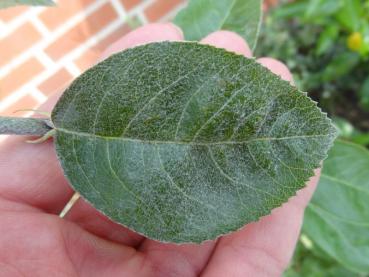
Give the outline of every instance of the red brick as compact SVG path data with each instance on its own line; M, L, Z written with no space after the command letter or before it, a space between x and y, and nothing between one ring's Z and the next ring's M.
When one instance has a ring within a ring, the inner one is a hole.
M21 6L16 6L18 7L13 7L5 9L1 9L0 12L0 19L5 22L8 22L21 15L26 11L29 10L29 7Z
M58 4L56 6L48 8L39 15L40 20L51 30L55 29L66 22L70 18L82 11L89 5L96 0L64 0L62 1L58 1Z
M25 62L12 71L1 80L0 86L0 99L5 97L9 95L17 89L29 81L44 70L44 68L40 62L35 58L30 58Z
M154 22L158 20L167 14L177 6L185 1L181 0L170 0L172 1L164 0L157 0L146 9L145 12L147 18L150 22Z
M1 112L0 113L1 116L23 116L28 113L30 112L26 111L25 111L14 113L15 111L23 109L32 109L36 108L39 104L36 100L35 98L34 98L30 95L25 95L12 105L8 107L8 108Z
M101 54L101 52L99 51L95 51L91 49L89 49L84 53L76 60L75 59L75 63L81 71L84 71L93 66L98 60Z
M109 46L129 32L131 30L129 26L125 24L117 30L111 34L94 46L92 47L79 57L75 62L78 67L82 70L85 70L93 65L100 57L102 52Z
M78 46L103 29L117 18L117 13L110 4L105 4L105 5L93 13L89 16L82 22L81 22L59 38L59 39L46 48L45 52L54 60L58 60L67 53L71 51Z
M0 66L4 65L9 62L13 59L18 55L30 47L42 37L33 26L29 23L25 23L17 29L2 40L0 44Z
M38 89L46 95L48 96L52 94L57 90L61 88L73 79L73 77L66 69L62 68L53 75L43 82L38 86Z
M144 1L140 0L122 0L120 1L124 7L126 11L128 11L132 9Z

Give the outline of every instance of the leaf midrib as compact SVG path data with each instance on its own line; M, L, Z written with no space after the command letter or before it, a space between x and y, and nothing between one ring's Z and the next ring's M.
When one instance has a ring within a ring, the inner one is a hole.
M230 6L230 7L226 13L218 29L223 29L223 27L229 16L235 5L235 3L239 0L233 0L231 5Z
M271 141L288 140L308 138L315 138L332 136L332 133L311 135L292 136L282 137L265 137L255 138L243 141L229 141L207 142L180 141L174 141L146 140L130 138L122 137L117 137L97 135L84 132L80 132L69 130L62 128L55 128L56 131L74 135L95 138L99 138L109 140L118 140L128 142L132 142L152 144L168 144L181 145L198 146L225 145L238 145L261 141Z

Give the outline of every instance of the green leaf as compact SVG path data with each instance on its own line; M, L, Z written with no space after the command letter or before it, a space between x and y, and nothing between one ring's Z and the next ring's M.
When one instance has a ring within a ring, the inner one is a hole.
M56 4L51 0L1 0L0 3L0 9L5 8L11 7L13 6L24 5L43 6L52 6Z
M0 117L0 135L3 134L29 135L42 136L51 130L51 124L48 119L34 118L27 118L5 117Z
M349 73L357 66L360 61L360 57L357 53L351 52L344 52L334 57L332 61L327 65L323 72L322 77L323 81L328 82L328 81L337 80L341 77L348 74Z
M247 223L257 220L285 202L301 188L325 156L336 134L336 130L327 118L306 95L251 59L210 46L187 42L165 42L145 45L116 54L89 70L72 83L58 102L52 114L52 120L56 130L56 150L67 177L74 188L95 207L114 220L152 239L179 243L186 242L201 242L238 229Z
M305 13L305 17L313 19L317 19L317 17L328 16L330 16L335 13L342 7L343 7L344 3L345 0L310 0L307 9Z
M340 11L337 14L337 20L350 31L353 32L358 31L360 27L360 18L362 17L363 11L361 0L343 0L344 4Z
M334 260L332 259L314 245L311 249L304 246L303 243L299 242L296 247L292 263L282 276L285 277L360 277L360 275L350 271Z
M285 19L295 17L304 17L305 14L307 9L308 9L309 3L307 0L299 0L301 1L297 1L289 2L285 4L281 5L276 9L272 10L272 16L278 19Z
M315 51L317 55L321 55L327 53L332 47L335 44L339 34L339 29L337 25L332 24L332 25L326 27L326 29L320 34Z
M359 273L369 273L369 200L369 151L362 147L351 143L341 141L337 141L329 154L329 158L325 161L318 188L311 202L306 211L303 230L308 235L310 239L331 256L348 268Z
M207 35L218 30L227 30L235 32L241 35L248 43L251 49L255 48L259 32L261 22L262 4L262 0L224 0L220 1L206 0L191 0L186 8L179 12L175 18L174 23L181 27L184 33L186 40L199 41Z
M366 110L369 111L369 77L367 78L366 78L360 89L359 93L360 103L361 107Z

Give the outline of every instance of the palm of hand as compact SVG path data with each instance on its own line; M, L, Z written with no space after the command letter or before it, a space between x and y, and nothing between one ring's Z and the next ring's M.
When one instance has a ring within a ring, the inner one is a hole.
M239 231L214 241L210 241L200 245L178 245L161 243L147 239L111 221L82 200L78 201L65 219L58 218L58 214L73 193L63 176L50 141L39 146L24 144L24 138L11 138L2 144L0 150L0 234L0 276L187 276L279 276L287 265L292 254L300 228L304 209L316 185L317 177L313 178L308 186L286 204L258 222L250 224ZM171 24L152 24L134 31L113 45L108 53L150 41L171 40L183 40L181 32ZM205 38L204 42L249 56L252 54L243 40L234 34L227 32L217 32ZM291 80L291 76L285 67L275 60L265 58L258 61L287 80Z

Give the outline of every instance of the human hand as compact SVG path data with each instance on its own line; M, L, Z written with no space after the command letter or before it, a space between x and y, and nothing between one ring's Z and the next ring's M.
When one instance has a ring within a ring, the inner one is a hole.
M272 211L271 215L262 218L257 222L249 224L239 231L213 241L209 241L199 245L180 245L161 243L147 239L109 220L83 200L79 200L68 214L62 220L58 215L73 193L63 174L50 141L37 145L26 144L24 137L11 137L0 145L0 276L132 276L204 276L208 277L227 276L279 276L287 266L292 255L299 233L305 208L316 186L319 173L310 180L309 184L287 203ZM102 57L106 57L111 53L149 42L167 40L183 40L183 35L178 28L170 24L151 24L135 30L111 46ZM242 38L231 32L220 31L210 35L201 42L228 49L251 58L252 53ZM292 76L283 64L270 58L262 58L257 60L261 64L292 83ZM50 109L56 101L55 97L42 110Z

